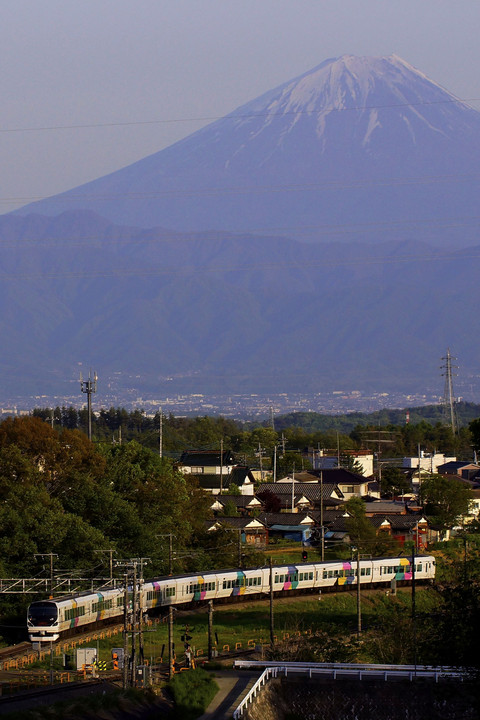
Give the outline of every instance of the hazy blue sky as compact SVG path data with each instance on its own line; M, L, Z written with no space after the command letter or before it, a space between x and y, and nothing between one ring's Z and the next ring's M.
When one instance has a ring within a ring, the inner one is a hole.
M12 198L28 200L59 192L131 163L166 146L206 123L197 119L223 115L265 91L314 67L325 59L345 54L382 55L397 54L461 98L480 98L480 45L478 38L480 7L479 0L262 0L2 0L0 33L2 101L0 127L1 167L0 212L13 208Z

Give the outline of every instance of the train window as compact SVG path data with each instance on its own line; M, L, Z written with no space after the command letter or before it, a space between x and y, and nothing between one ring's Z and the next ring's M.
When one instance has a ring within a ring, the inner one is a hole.
M328 577L331 578L333 577L333 572L334 571L330 570L328 572Z
M371 575L371 569L369 568L366 569L366 574L367 576Z
M366 572L366 568L361 568L361 576L365 576Z
M111 609L113 605L113 600L109 600L105 601L104 600L93 603L92 604L92 612L100 612L109 609Z
M308 573L308 579L312 581L314 576L313 571Z
M86 607L82 606L81 607L77 607L68 609L65 610L65 620L68 620L85 615L85 608Z
M299 581L303 581L304 577L303 578L304 574L303 573L299 573Z
M165 593L166 597L171 597L175 596L176 592L175 586L170 588L167 588Z
M416 570L420 572L422 572L422 564L420 563L416 566Z
M123 596L118 596L116 602L117 607L123 607L124 603L124 599Z
M323 579L326 579L328 577L328 573L325 569L323 572Z

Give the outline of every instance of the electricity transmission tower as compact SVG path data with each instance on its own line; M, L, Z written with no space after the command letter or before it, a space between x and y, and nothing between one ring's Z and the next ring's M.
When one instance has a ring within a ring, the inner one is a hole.
M452 360L457 360L451 356L449 348L446 355L447 356L440 358L446 363L440 367L446 372L441 373L445 378L444 395L443 402L445 419L450 426L454 435L456 434L458 425L456 416L455 401L455 397L453 391L453 377L455 374L452 369L458 369L458 366L452 364Z

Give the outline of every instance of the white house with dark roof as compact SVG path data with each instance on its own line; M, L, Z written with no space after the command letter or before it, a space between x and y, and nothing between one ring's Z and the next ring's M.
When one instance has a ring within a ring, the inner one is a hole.
M235 463L234 457L230 451L221 452L211 451L194 451L185 451L180 460L179 469L182 473L195 475L198 479L200 486L206 491L216 495L228 489L233 484L239 488L242 495L253 495L255 480L249 468Z
M223 512L226 506L233 503L240 514L245 516L250 515L253 511L262 509L263 503L254 495L245 495L217 494L211 506L212 511L215 513Z

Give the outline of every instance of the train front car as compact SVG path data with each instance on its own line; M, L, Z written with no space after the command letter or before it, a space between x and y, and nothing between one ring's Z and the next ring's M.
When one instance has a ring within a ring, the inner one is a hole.
M58 605L53 601L37 601L30 604L27 613L27 625L30 642L53 642L59 639L60 635Z

